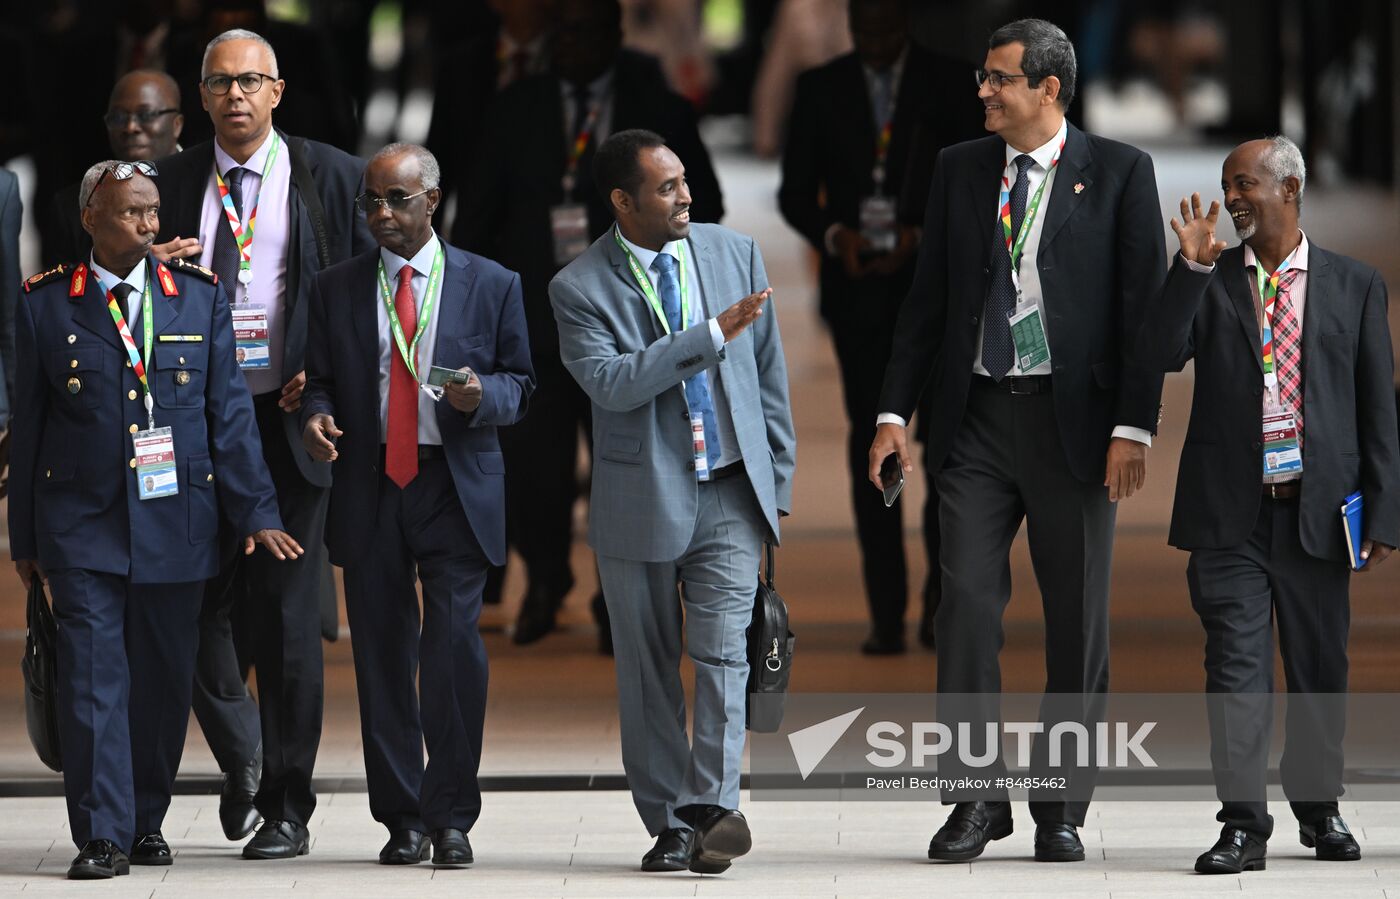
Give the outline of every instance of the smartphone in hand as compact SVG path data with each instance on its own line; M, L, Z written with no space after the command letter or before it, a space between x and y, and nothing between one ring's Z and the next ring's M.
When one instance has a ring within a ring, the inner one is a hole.
M902 490L905 482L903 467L899 463L899 459L897 453L891 453L883 462L880 472L880 476L885 507L891 507Z

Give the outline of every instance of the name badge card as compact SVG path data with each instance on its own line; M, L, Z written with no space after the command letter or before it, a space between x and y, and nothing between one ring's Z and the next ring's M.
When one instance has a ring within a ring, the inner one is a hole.
M555 263L561 266L567 265L583 253L591 242L588 231L588 220L587 207L581 204L566 203L551 208L550 217Z
M247 370L270 369L269 331L266 306L258 303L232 306L232 316L236 342L236 356L240 369Z
M859 211L861 236L870 244L873 251L877 253L890 253L896 248L898 241L895 200L890 197L877 195L862 198Z
M1024 374L1050 360L1050 353L1043 325L1041 310L1034 303L1020 307L1009 318L1011 332L1019 371Z
M1266 479L1277 479L1283 476L1291 478L1301 474L1303 466L1295 415L1290 411L1275 408L1266 411L1263 418L1263 474Z
M691 422L695 469L698 481L706 481L710 480L703 415L691 415Z
M178 494L178 480L172 430L169 426L138 431L133 436L133 441L139 500L146 500Z

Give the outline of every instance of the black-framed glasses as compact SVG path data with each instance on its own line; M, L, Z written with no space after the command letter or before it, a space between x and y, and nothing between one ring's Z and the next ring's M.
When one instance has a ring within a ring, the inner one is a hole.
M110 110L103 117L103 121L107 128L116 130L128 127L133 121L141 127L148 127L162 117L180 112L179 108L167 108L158 110L142 109L132 112L120 110Z
M400 211L406 208L411 200L424 195L433 189L430 188L408 195L393 194L387 197L380 197L365 193L355 197L355 206L362 214L369 215L375 208L387 208L392 211Z
M227 95L233 83L237 83L241 91L245 94L252 94L260 90L264 80L277 81L276 77L264 73L252 72L247 72L234 75L215 74L204 78L201 83L209 93L218 96Z
M979 67L974 73L976 83L979 88L985 83L989 83L993 91L998 92L1009 82L1019 79L1037 77L1026 73L1016 74L1007 74L996 71L988 71Z
M84 205L89 205L92 197L106 178L110 174L114 180L121 181L128 180L138 173L151 178L158 177L157 167L152 163L145 161L137 161L135 162L119 162L105 169L94 184Z

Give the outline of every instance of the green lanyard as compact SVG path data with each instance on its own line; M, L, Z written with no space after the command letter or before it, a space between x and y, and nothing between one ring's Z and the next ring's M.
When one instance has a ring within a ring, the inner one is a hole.
M441 240L435 253L427 289L419 314L415 334L411 344L407 341L394 304L393 296L390 290L382 257L379 262L377 274L382 299L394 339L406 367L415 380L419 380L416 364L416 354L419 343L423 336L439 294L444 257Z
M631 250L620 235L620 231L615 227L613 232L616 241L627 257L629 266L639 287L645 296L667 335L671 333L670 326L655 290L648 276ZM683 250L683 244L678 242L677 249L679 260L679 286L681 297L681 311L680 318L682 330L689 325L689 311L685 254Z
M1002 223L1004 237L1011 259L1013 271L1018 271L1024 246L1038 213L1038 209L1047 185L1059 163L1065 144L1063 139L1049 164L1046 175L1038 188L1027 209L1018 235L1013 239L1011 228L1010 190L1012 186L1007 175L1003 175L1000 200L999 217Z

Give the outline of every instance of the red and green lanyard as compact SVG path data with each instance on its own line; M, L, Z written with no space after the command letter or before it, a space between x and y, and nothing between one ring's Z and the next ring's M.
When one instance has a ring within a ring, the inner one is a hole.
M148 427L154 429L153 404L145 363L142 355L138 350L120 304L111 290L106 289L107 308L112 317L130 361L131 367L141 383L144 393L144 405L148 415ZM148 268L142 299L142 314L144 358L150 360L153 342L153 320L151 278L151 273Z
M1019 233L1013 239L1011 220L1010 193L1012 187L1009 171L1004 171L1000 195L999 212L1004 237L1011 260L1013 276L1018 276L1020 259L1027 239L1037 215L1045 189L1060 160L1065 144L1063 139L1050 162L1046 174L1027 208Z
M231 229L240 254L238 280L246 286L251 282L252 250L255 228L261 191L268 181L274 165L280 144L280 136L274 131L272 135L272 142L264 164L258 191L254 197L246 228L242 225L228 188L222 176L215 167L216 180L225 216Z

